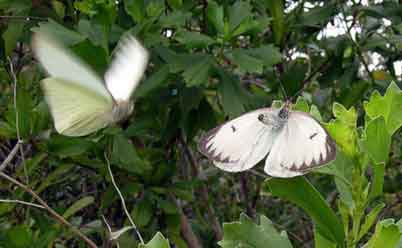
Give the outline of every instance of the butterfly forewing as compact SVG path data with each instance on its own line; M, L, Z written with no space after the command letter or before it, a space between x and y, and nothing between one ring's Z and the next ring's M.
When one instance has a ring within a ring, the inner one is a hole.
M54 120L56 130L63 135L72 136L82 136L98 130L106 126L111 122L110 115L114 103L109 99L97 94L89 89L62 79L49 77L41 81L41 84L44 91L46 101L47 101Z
M111 96L102 81L88 65L82 62L79 58L63 47L57 44L57 42L42 34L35 34L33 38L33 47L36 57L40 62L49 75L56 78L60 78L76 85L87 88L105 98L112 100Z
M115 100L120 101L128 101L132 93L138 85L147 65L148 59L148 54L144 47L132 36L128 36L123 38L116 49L112 63L105 74L105 80L107 88Z
M264 171L271 176L280 177L291 177L301 175L316 167L323 165L334 159L336 155L336 144L321 125L312 117L308 113L294 111L289 113L288 121L275 141L267 158Z
M273 110L269 108L264 108L243 115L220 126L208 132L201 140L199 144L199 151L212 160L216 166L226 171L234 172L247 170L252 167L264 158L269 151L277 133L269 126L262 123L258 118L260 114L265 114Z

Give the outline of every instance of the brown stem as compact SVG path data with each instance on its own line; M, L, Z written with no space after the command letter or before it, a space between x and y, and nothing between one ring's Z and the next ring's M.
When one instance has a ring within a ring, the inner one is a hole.
M209 198L208 189L206 185L202 184L200 187L200 192L199 192L203 202L206 204L208 215L210 219L211 225L215 235L216 240L221 240L223 237L223 232L217 217L214 210L209 203ZM183 137L183 135L179 135L179 142L183 144L182 145L184 150L184 152L188 159L191 167L192 169L192 175L194 178L198 177L199 173L196 160L192 152L186 143Z
M0 167L0 171L3 171L7 165L11 162L16 155L22 142L18 141L14 147L2 163L1 163Z
M252 207L252 202L249 200L248 177L249 176L247 172L245 172L240 174L240 192L242 200L246 206L246 211L247 215L251 217L255 217L255 212L253 208Z
M202 246L198 238L194 233L187 217L184 213L181 206L180 201L176 199L172 196L174 200L176 203L177 208L179 209L181 230L181 234L188 246L188 247L193 248L202 248Z
M88 246L89 247L93 248L97 248L97 245L90 239L78 229L75 227L64 218L56 212L50 207L47 204L44 200L31 189L27 186L18 181L13 178L2 172L0 172L0 176L5 179L18 186L28 193L40 203L49 213L55 219L60 223L68 227L85 242Z

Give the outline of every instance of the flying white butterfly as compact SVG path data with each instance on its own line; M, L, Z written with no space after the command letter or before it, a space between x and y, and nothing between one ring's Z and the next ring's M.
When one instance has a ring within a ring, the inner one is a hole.
M56 130L63 135L72 136L81 136L89 134L127 117L133 110L133 104L130 100L130 96L139 83L148 63L148 53L134 37L128 36L122 39L117 47L112 63L106 72L103 80L81 60L49 37L38 33L33 36L33 49L37 58L50 76L41 81L44 94L54 120Z
M302 112L289 110L289 103L287 103L281 108L264 108L253 111L227 122L211 130L200 140L199 147L200 152L212 160L217 167L223 170L233 172L243 171L251 168L269 154L265 162L265 171L269 176L287 178L302 175L314 168L325 164L335 159L336 153L336 144L321 125L309 114Z

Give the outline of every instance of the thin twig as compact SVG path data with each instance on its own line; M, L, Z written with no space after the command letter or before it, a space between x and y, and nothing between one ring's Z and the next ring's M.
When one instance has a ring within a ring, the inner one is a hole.
M32 16L21 16L5 15L0 15L0 19L18 19L18 20L20 19L24 21L38 20L39 21L45 21L49 20L47 18Z
M38 208L44 209L46 208L41 205L32 203L19 200L7 199L0 199L0 202L7 203L16 203L30 206Z
M111 238L112 234L112 230L106 219L104 215L101 215L104 222L109 232L109 235ZM119 248L120 248L119 244L120 243L116 242L116 247Z
M19 127L19 114L17 104L17 80L12 61L10 57L8 57L8 59L10 66L10 71L13 81L13 102L15 114L15 123L16 127L17 141L18 143L22 143L23 141L21 138ZM25 164L25 158L23 148L20 144L19 149L22 161L24 172L26 183L29 183L29 180Z
M304 89L305 90L311 81L312 78L314 77L323 70L327 67L328 63L330 60L328 57L321 65L314 70L303 80L302 85L302 86L299 91L296 92L290 99L291 102L293 102L293 101L297 95L301 93Z
M83 233L77 228L70 223L63 217L60 215L55 211L38 195L31 189L27 186L13 178L9 176L3 172L0 172L0 177L4 178L5 179L18 186L26 192L28 193L40 203L49 213L52 216L60 223L68 227L86 243L89 247L93 248L97 248L97 245Z
M356 49L357 53L357 54L365 69L369 77L373 84L375 83L375 79L370 70L367 63L366 62L359 44L356 41L352 36L350 32L353 27L355 23L351 23L353 24L349 27L348 26L346 18L346 17L343 13L343 18L344 26L346 33L348 36L350 40L354 45ZM346 11L342 8L342 9L344 12Z
M214 210L210 205L209 203L208 189L206 185L202 184L200 187L200 194L203 202L207 203L206 204L208 215L210 218L212 228L214 231L216 240L221 240L223 237L223 232L217 217ZM178 138L183 148L184 152L186 155L192 170L193 177L196 178L198 177L199 173L196 161L192 152L185 141L182 133Z
M18 141L6 158L1 164L0 167L0 171L3 171L7 165L11 162L17 153L22 142Z
M201 248L202 246L199 240L195 234L194 233L187 217L184 213L181 206L180 201L176 199L172 196L173 200L174 200L179 211L180 217L180 219L181 233L188 246L188 247L195 248Z
M131 225L134 229L142 245L143 244L144 244L143 238L142 237L130 214L128 210L127 209L125 201L123 196L116 183L113 175L112 172L109 160L108 159L106 153L105 155L105 159L107 163L108 171L111 178L112 183L118 194L120 198L122 205L124 211Z

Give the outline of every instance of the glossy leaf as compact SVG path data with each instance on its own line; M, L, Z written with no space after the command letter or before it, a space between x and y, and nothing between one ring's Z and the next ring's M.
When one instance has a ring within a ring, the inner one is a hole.
M251 219L244 214L242 214L239 221L228 223L224 223L223 227L224 231L224 235L223 240L218 243L220 247L224 248L241 247L268 248L274 248L278 247L285 248L289 248L293 247L287 237L286 233L278 233L273 226L272 222L268 218L264 216L260 216L260 223L258 224L254 223Z
M364 103L364 107L368 116L372 119L381 116L384 118L389 134L392 135L402 124L402 112L398 110L402 109L402 92L399 88L395 83L391 83L388 88L384 96L381 96L379 92L375 91L371 96L369 101Z
M296 178L284 179L277 178L264 181L264 189L266 193L270 192L275 196L291 201L308 213L308 214L312 219L320 235L333 242L341 246L344 241L344 237L343 228L336 215L328 205L317 190L303 177L294 177Z

